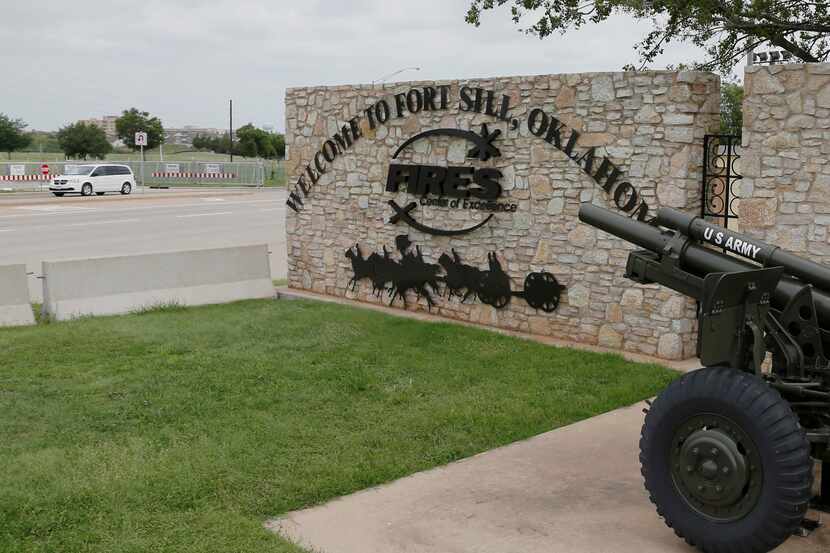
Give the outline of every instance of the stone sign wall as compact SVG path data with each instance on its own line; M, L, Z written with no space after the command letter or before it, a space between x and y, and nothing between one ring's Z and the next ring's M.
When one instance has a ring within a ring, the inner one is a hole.
M676 359L694 356L696 331L693 302L661 286L639 286L622 277L630 245L577 221L579 203L589 201L635 218L649 219L660 205L699 211L703 135L718 130L719 80L713 74L694 72L624 72L514 77L464 81L395 83L386 85L295 88L286 93L287 174L289 178L288 243L290 287L372 302L425 310L454 319ZM532 297L549 277L553 275L565 289L555 312L545 312ZM371 270L389 264L398 282L392 293L380 290L385 280ZM422 270L434 275L433 283L419 287L405 280ZM447 291L455 277L469 286L453 296ZM507 285L509 295L493 293Z
M750 66L746 68L741 170L743 175L738 212L740 230L817 262L830 265L830 120L830 64L785 64L766 66Z

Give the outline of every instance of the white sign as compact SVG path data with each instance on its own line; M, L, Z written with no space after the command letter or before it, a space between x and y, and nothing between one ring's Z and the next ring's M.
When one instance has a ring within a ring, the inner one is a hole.
M135 135L135 141L134 141L136 146L147 146L148 142L148 136L146 132L136 132Z
M167 163L165 166L165 172L170 173L180 173L180 164L176 163Z
M10 176L24 176L26 172L25 169L26 169L25 165L13 164L15 165L10 165Z
M221 165L222 164L206 164L205 167L205 172L211 174L217 174L222 172Z

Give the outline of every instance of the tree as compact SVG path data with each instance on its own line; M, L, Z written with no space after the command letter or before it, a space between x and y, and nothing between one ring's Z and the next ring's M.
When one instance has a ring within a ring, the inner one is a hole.
M28 124L19 119L12 119L4 114L0 113L0 151L6 151L10 160L12 152L26 147L30 144L32 139L30 135L24 132Z
M223 136L197 135L193 140L192 144L194 148L201 150L206 150L221 154L225 154L229 153L230 146L230 142L227 135ZM239 151L239 144L237 141L234 145L234 154L241 155Z
M57 138L62 150L68 158L72 158L85 159L89 156L91 156L103 159L106 155L112 151L112 145L108 142L104 130L95 125L79 122L67 126L60 129L57 134Z
M197 135L193 138L192 145L194 149L201 150L210 150L212 143L211 137L202 135Z
M281 133L272 133L271 136L272 141L277 158L285 158L285 136Z
M726 83L721 84L721 134L726 134L740 136L742 133L742 127L743 119L742 106L744 90L739 83Z
M135 108L123 111L122 115L116 120L116 129L118 137L122 140L125 145L135 151L141 147L135 145L135 132L146 132L148 136L148 142L146 148L151 149L156 148L164 142L164 129L161 120L156 117L152 117L148 112L142 112Z
M259 157L271 159L277 156L277 150L275 141L276 135L255 127L250 123L235 131L239 142L239 150L244 157Z
M48 132L35 131L27 133L31 139L31 143L22 149L22 151L29 152L40 152L57 153L62 152L57 139L57 133L53 132Z
M259 157L269 159L285 156L285 144L284 135L277 133L273 133L260 129L250 123L235 131L236 138L233 150L234 155L238 155L246 157ZM230 142L227 135L221 137L215 136L196 135L193 140L192 144L195 149L208 150L222 154L230 153Z
M268 134L249 123L236 131L236 135L238 139L239 149L244 157L259 157L260 150L263 144L263 134L266 138Z
M537 12L531 16L538 19L524 31L541 38L579 28L588 23L599 23L616 14L627 14L641 20L652 20L653 29L634 47L639 56L639 69L643 69L659 55L671 41L686 41L705 49L706 59L691 63L694 68L705 70L720 70L724 75L751 50L765 43L787 51L804 62L824 61L830 54L830 44L827 39L830 32L830 7L825 0L808 1L798 0L473 0L466 16L467 22L479 27L483 12L509 3L513 21L518 24L530 12ZM626 69L635 69L631 64Z

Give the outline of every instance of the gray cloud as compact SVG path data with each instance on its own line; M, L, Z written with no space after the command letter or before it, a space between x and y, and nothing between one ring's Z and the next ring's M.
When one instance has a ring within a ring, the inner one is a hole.
M143 2L90 0L19 2L7 0L0 23L0 111L25 119L35 129L53 129L81 118L117 113L133 105L159 115L168 127L188 124L225 127L228 97L235 99L236 122L283 126L283 96L286 86L370 82L405 66L421 66L422 71L403 74L401 78L440 79L571 72L617 70L635 58L632 46L648 29L648 23L622 18L543 41L519 33L505 10L487 16L478 30L463 22L467 0L297 0L147 0ZM660 59L662 65L688 60L696 54L691 47L677 46Z

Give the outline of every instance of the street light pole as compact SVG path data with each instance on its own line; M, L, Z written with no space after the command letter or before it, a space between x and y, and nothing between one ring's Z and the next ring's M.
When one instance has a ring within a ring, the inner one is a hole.
M230 162L233 162L233 101L231 98L230 102L229 115L229 142L230 146L229 150L230 154Z

